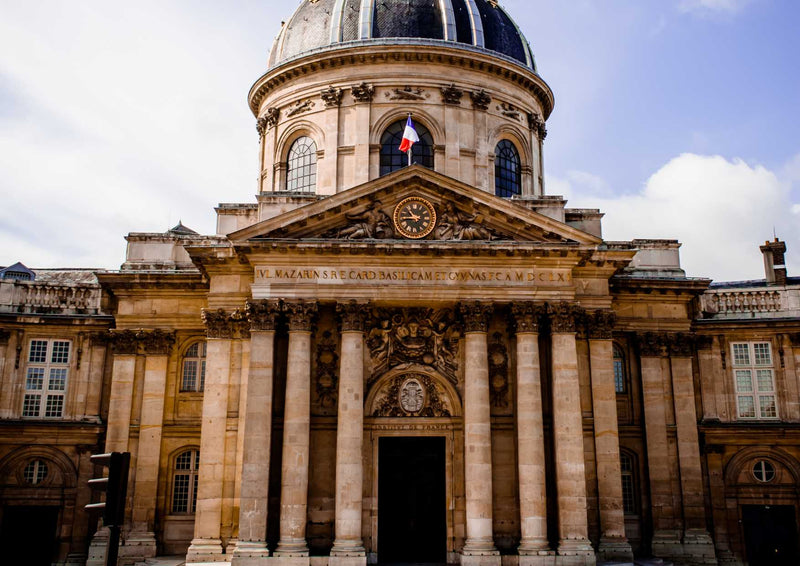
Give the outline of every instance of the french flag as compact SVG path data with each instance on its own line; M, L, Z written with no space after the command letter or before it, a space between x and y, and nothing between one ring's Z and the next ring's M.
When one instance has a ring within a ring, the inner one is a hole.
M402 152L408 152L412 149L413 144L419 141L419 137L415 129L410 114L408 117L403 136L399 149Z

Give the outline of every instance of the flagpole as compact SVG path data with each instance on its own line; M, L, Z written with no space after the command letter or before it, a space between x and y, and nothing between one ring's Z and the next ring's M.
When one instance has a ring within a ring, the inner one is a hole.
M412 145L407 152L408 156L408 166L410 167L412 164L412 153L413 143ZM410 119L412 115L411 111L408 114L408 118Z

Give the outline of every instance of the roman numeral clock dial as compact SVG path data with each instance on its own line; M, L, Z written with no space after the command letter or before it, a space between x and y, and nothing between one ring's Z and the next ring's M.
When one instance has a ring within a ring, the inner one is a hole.
M436 223L436 213L433 204L427 200L421 197L408 197L397 204L394 210L393 218L395 230L403 236L412 239L419 239L423 238L432 232Z

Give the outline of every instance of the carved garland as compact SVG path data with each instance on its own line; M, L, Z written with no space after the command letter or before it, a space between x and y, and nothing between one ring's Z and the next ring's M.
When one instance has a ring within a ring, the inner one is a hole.
M316 347L316 392L319 405L326 413L335 410L337 402L338 384L338 365L339 357L337 353L337 344L333 334L329 331L325 331L319 341Z
M508 369L508 353L501 333L497 332L492 335L492 340L488 347L489 375L490 391L491 403L493 407L502 409L507 408L509 404L508 399L509 388Z

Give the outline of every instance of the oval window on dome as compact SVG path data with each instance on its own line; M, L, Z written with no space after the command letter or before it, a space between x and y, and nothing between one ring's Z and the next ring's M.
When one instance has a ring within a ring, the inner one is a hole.
M408 154L399 150L401 145L406 124L406 118L391 124L384 132L381 138L380 163L380 175L383 176L408 166L409 162ZM414 126L420 141L414 144L411 150L411 163L422 165L430 169L434 168L433 139L428 129L416 121Z

